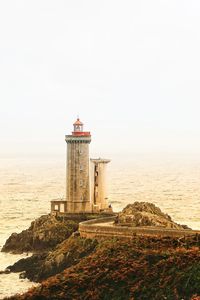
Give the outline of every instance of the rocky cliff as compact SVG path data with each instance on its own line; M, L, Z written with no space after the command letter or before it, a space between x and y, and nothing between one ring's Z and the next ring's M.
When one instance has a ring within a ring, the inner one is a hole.
M82 238L76 231L81 220L70 220L47 215L35 220L28 229L19 234L13 234L7 241L3 249L4 251L21 252L25 250L37 252L32 256L19 261L8 268L13 272L24 272L20 275L35 281L42 282L40 286L32 289L23 295L17 295L9 298L13 300L47 300L78 299L82 300L91 299L99 300L104 299L111 299L115 300L124 299L158 300L162 299L189 300L194 295L200 295L200 270L199 257L200 238L198 234L176 238L170 237L151 237L137 235L127 240L109 237L97 240ZM135 226L154 226L179 229L185 229L185 226L177 224L153 204L144 202L140 203L136 202L127 206L117 217L116 224Z
M130 204L125 207L118 215L115 222L116 225L133 226L152 226L168 228L179 229L187 229L189 228L185 225L180 225L176 223L172 220L170 216L162 212L160 208L156 207L153 203L143 202L135 202L132 204Z
M184 299L189 300L194 295L200 295L200 263L199 243L196 237L192 238L186 243L181 244L179 240L171 238L139 237L127 241L114 239L101 241L89 255L83 257L77 264L67 268L62 272L42 282L40 286L32 289L23 295L11 297L12 300L60 300L67 299L86 300L90 299L97 300L105 299L120 300L140 299L141 300L159 300L163 299L176 300ZM79 245L79 240L75 238L74 245Z
M77 235L70 237L61 243L53 250L47 253L38 254L34 254L33 256L20 260L13 265L6 268L13 272L22 272L20 276L24 278L27 278L32 281L39 282L53 275L57 274L61 272L65 269L78 263L82 259L92 253L95 249L97 245L97 240L86 239L82 238Z
M30 257L25 258L20 260L13 265L8 267L4 272L21 272L20 276L34 281L38 282L62 271L66 268L79 262L79 260L88 255L94 250L97 244L96 240L85 239L79 238L78 228L79 222L86 220L100 217L105 215L97 214L85 214L83 215L55 216L51 215L44 215L32 222L30 227L20 233L13 233L8 239L2 249L3 252L19 253L26 252L33 252L34 254Z

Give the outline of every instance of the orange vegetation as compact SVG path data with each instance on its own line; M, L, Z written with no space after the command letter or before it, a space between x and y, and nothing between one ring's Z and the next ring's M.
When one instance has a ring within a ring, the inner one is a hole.
M178 300L182 299L186 300L191 299L195 300L199 299L200 291L200 254L198 242L194 239L183 243L179 240L168 238L159 239L159 238L136 237L131 240L125 241L114 239L100 242L92 254L84 258L77 264L66 269L61 273L42 282L41 286L32 289L24 295L12 297L11 299L26 300L24 299L39 300L52 299L56 300L60 299L95 300L105 299L114 300L136 299L147 300Z

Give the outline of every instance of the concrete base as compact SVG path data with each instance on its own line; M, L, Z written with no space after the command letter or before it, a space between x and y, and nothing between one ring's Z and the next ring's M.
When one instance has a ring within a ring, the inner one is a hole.
M69 213L88 213L92 212L91 204L90 201L80 202L75 202L67 201L66 204L66 212Z

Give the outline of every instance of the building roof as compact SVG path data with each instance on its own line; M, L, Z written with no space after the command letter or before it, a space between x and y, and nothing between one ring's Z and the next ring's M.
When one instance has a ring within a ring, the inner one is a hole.
M90 158L90 161L94 163L98 163L96 164L101 163L108 163L112 161L109 159L104 159L100 158L94 159Z
M76 121L73 125L83 125L83 124L78 117Z

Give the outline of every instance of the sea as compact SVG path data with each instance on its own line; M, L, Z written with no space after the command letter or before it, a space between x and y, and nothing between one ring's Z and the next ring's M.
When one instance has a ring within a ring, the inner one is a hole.
M119 211L124 208L127 204L137 201L146 201L151 202L160 207L162 211L170 215L173 220L181 224L185 224L194 229L200 229L200 156L192 154L133 154L125 156L109 155L112 161L108 166L107 175L108 197L114 211ZM66 174L64 157L38 157L30 157L16 158L5 157L0 160L0 250L7 239L13 232L19 232L29 227L31 222L38 217L50 213L50 201L53 199L63 198L65 194L65 178ZM25 279L20 279L18 273L13 274L0 274L0 299L6 296L24 292L30 288L35 284ZM27 252L21 255L7 254L0 252L0 271L12 264L21 258L27 256Z

